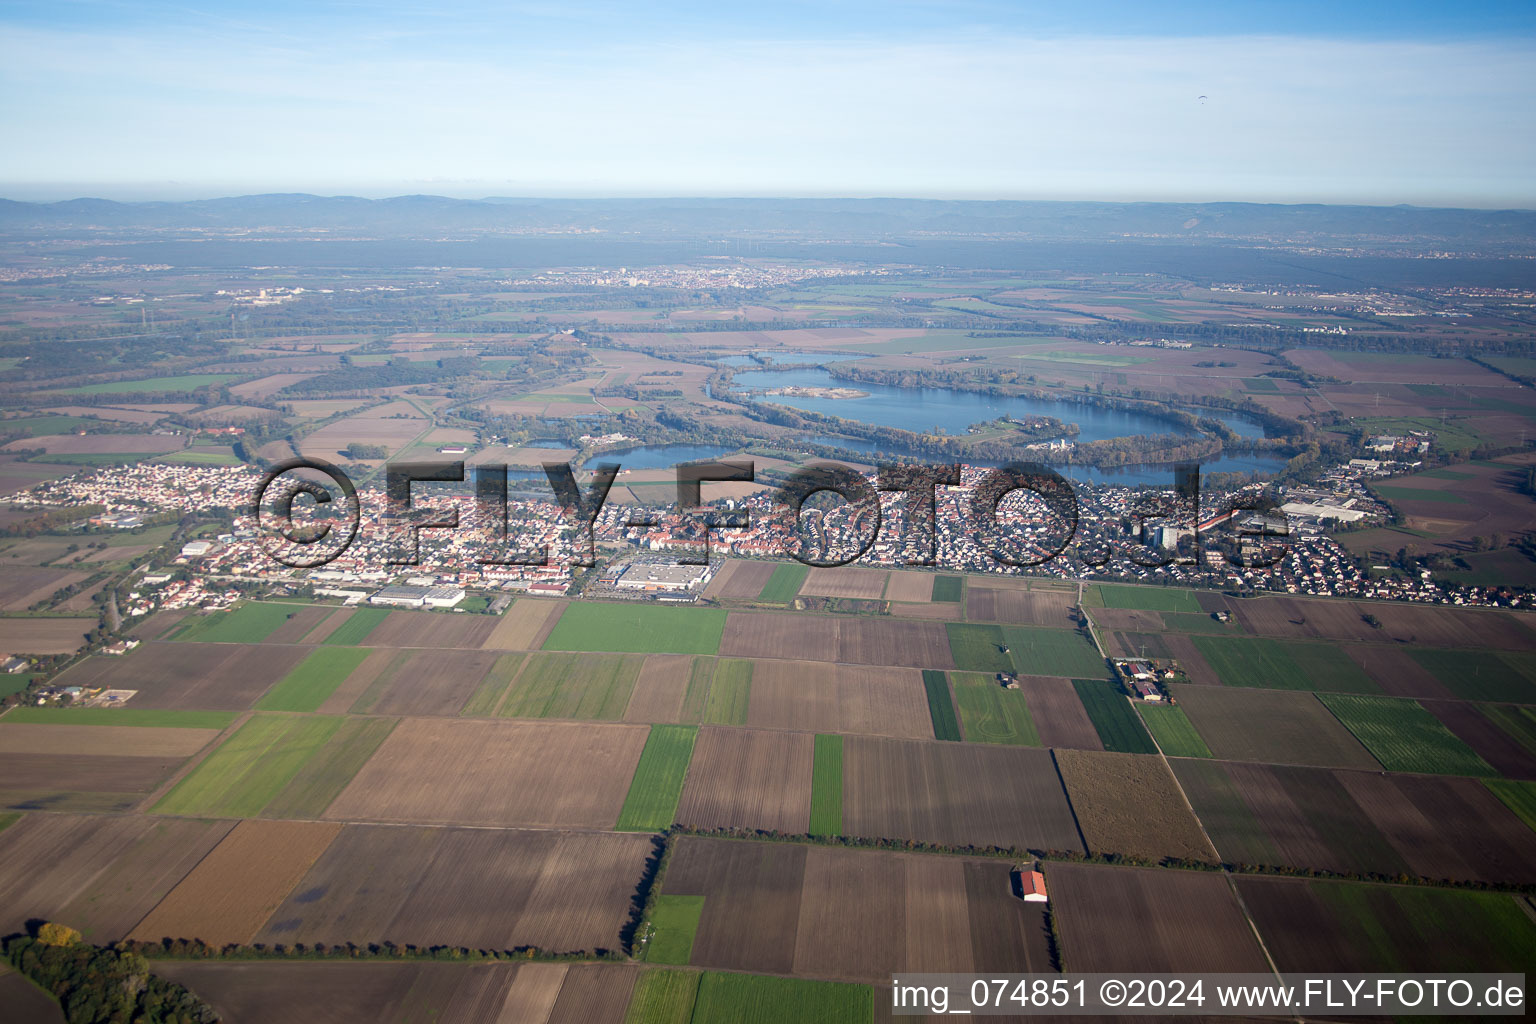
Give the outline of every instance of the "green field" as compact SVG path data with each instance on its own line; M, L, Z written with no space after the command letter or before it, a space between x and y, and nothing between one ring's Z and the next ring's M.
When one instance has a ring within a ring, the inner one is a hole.
M685 723L703 723L710 685L719 659L710 657L694 657L692 661L689 678L678 720Z
M1503 654L1482 650L1417 649L1408 651L1412 657L1457 696L1471 700L1528 704L1536 703L1536 666L1528 656Z
M922 673L933 731L936 739L950 741L958 741L962 739L954 704L945 672L936 670L923 670Z
M1225 686L1294 690L1379 694L1380 687L1340 648L1329 644L1275 640L1269 638L1238 636L1195 636L1192 641Z
M103 423L98 419L88 419L83 417L66 415L39 415L19 418L0 419L0 434L11 435L22 433L34 436L63 434L84 426Z
M477 687L460 711L460 716L489 716L494 714L525 656L519 652L501 656Z
M498 712L501 716L513 717L618 720L622 718L644 659L637 655L536 653L528 656L527 662Z
M1106 674L1106 662L1088 637L1074 630L1025 626L1002 626L1001 632L1014 668L1020 674L1071 677L1086 677Z
M191 374L137 380L117 381L58 390L50 394L112 394L189 392L201 387L225 383L238 378L237 374Z
M1014 662L1003 649L1006 645L1001 627L994 625L947 622L946 627L951 654L957 668L963 671L994 673L1010 673L1014 671Z
M1138 701L1136 707L1145 725L1164 754L1170 756L1209 758L1214 756L1182 710L1176 706Z
M697 972L660 969L643 971L634 987L624 1024L689 1024L701 975Z
M1176 612L1203 613L1193 591L1172 587L1149 587L1126 585L1101 584L1095 587L1105 608Z
M317 710L331 694L372 652L365 648L329 648L322 647L314 650L287 675L274 686L255 706L257 710L272 711L312 712Z
M145 709L104 707L88 708L18 706L6 713L0 722L15 723L119 726L133 726L154 728L177 727L221 730L228 727L238 716L238 712Z
M1374 485L1374 490L1388 501L1413 501L1431 503L1456 504L1466 504L1466 499L1453 490L1446 490L1387 485Z
M1437 970L1448 972L1520 972L1529 969L1530 951L1536 947L1536 925L1509 894L1444 890L1414 886L1385 886L1346 882L1313 881L1306 883L1344 928L1331 939L1343 948L1369 950L1377 960L1374 969L1384 972L1405 972L1424 961L1425 949L1432 946Z
M652 725L615 828L619 831L659 831L667 828L673 823L697 734L696 726L658 724Z
M353 609L352 615L321 642L329 646L352 646L360 644L389 614L388 608L363 607Z
M816 734L814 744L812 795L809 832L814 835L841 836L843 831L843 736L830 734Z
M176 785L154 808L157 813L222 817L255 817L283 791L309 760L320 752L347 720L339 716L293 716L256 715L245 724Z
M1536 712L1533 708L1495 705L1478 705L1478 711L1522 745L1526 750L1536 753Z
M1073 685L1099 736L1106 751L1156 754L1157 750L1131 703L1115 684L1107 681L1074 679Z
M706 972L700 982L691 1024L850 1024L872 1021L874 1012L874 994L870 986L767 976Z
M1415 700L1387 697L1319 693L1318 697L1386 769L1396 771L1458 775L1491 776L1498 775L1486 762Z
M1490 790L1531 829L1536 830L1536 782L1504 779L1484 779L1483 784Z
M568 605L544 645L546 651L582 651L714 654L718 648L727 615L725 610L635 603L611 603L575 602Z
M809 566L796 562L776 566L770 578L758 595L758 600L765 603L786 604L795 598L808 574Z
M702 715L702 721L707 724L744 726L747 722L753 666L751 661L743 659L719 659L715 665Z
M1041 746L1041 741L1021 691L1006 689L996 681L995 676L976 673L956 673L952 683L966 741L1016 745Z
M347 718L324 746L305 762L282 789L262 810L263 817L295 819L317 819L352 779L392 731L399 720L390 718Z
M182 451L167 454L158 458L157 462L176 465L212 465L235 466L242 465L242 461L231 452Z
M646 962L674 965L687 965L691 957L692 948L706 897L699 895L678 895L662 894L657 896L650 915L653 932L645 952Z
M934 578L931 601L945 603L957 603L961 601L963 596L963 578L958 576L940 575Z

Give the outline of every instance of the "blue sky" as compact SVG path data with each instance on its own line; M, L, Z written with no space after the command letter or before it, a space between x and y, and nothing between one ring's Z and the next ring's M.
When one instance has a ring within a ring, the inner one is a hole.
M1536 207L1536 3L1242 2L1181 4L1169 10L1132 2L660 4L562 2L475 4L291 2L191 6L92 0L0 3L0 195L16 198L172 198L292 190L369 195L894 195L993 198L1304 201Z

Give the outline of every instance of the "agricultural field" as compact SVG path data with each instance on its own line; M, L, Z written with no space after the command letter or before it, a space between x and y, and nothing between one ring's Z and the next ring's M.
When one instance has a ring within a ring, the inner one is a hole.
M966 741L1031 746L1040 746L1041 742L1022 691L1005 689L991 676L978 673L957 673L953 677L954 698L959 710L960 720Z
M338 623L322 641L325 645L348 646L356 646L364 642L376 628L382 624L391 614L387 609L371 607L360 607L353 610L343 618L338 617Z
M298 806L318 815L380 743L393 724L392 720L349 720L335 716L308 716L258 715L251 718L184 777L153 808L159 814L254 817L275 803L287 809Z
M311 651L303 662L274 686L256 705L257 710L272 711L309 712L318 710L332 693L364 660L370 652L366 649L350 648L318 648Z
M1184 790L1224 860L1237 863L1289 865L1350 873L1411 874L1424 877L1513 882L1529 878L1536 869L1536 836L1479 781L1471 779L1184 760L1171 762Z
M707 727L700 729L677 814L679 823L705 828L724 827L774 830L787 833L804 833L809 829L814 759L814 735Z
M633 687L624 715L625 721L677 723L682 721L683 707L693 672L695 657L686 655L648 655L645 659ZM713 659L699 658L707 665Z
M695 1024L769 1024L789 1020L811 1024L832 1024L870 1019L873 1013L874 995L871 988L864 986L706 971L700 978L691 1021Z
M764 660L744 663L750 666L750 701L743 724L756 728L801 730L927 738L933 734L920 672L915 669L889 669L808 662ZM723 661L716 671L713 691L720 686L722 672L729 662Z
M797 562L776 564L770 576L763 584L757 595L757 600L770 604L787 604L797 596L809 573L810 567Z
M1181 612L1204 614L1194 591L1172 587L1149 587L1122 585L1101 584L1092 588L1105 608L1116 609L1134 609L1164 612Z
M619 816L650 730L641 725L439 718L403 719L324 813L332 820L550 828L610 828ZM442 757L444 749L456 752L453 758Z
M498 712L501 716L531 718L594 719L616 721L624 718L634 685L645 659L637 655L536 653L528 656Z
M450 944L489 949L509 949L530 944L554 952L615 949L653 842L648 835L517 830L330 825L341 832L261 922L254 941L292 943L396 942L421 945Z
M1117 684L1102 680L1073 679L1072 684L1098 735L1104 750L1127 753L1150 754L1158 752L1156 748L1129 700Z
M645 959L651 963L674 965L688 965L692 954L692 949L704 903L704 896L663 894L655 898L650 920L653 930L645 951Z
M1136 708L1148 730L1162 753L1167 756L1209 758L1213 755L1180 707L1164 704L1138 702Z
M781 658L788 654L807 661L838 662L838 633L840 622L830 617L767 612L731 612L721 640L719 653L726 656L749 658Z
M966 623L947 623L946 627L949 645L955 667L966 672L997 673L1010 673L1014 671L1014 663L1005 649L1007 645L1000 626Z
M1052 969L1043 924L1043 908L1018 901L1012 893L1007 862L781 843L755 843L686 837L679 840L661 883L663 894L701 897L703 902L689 962L694 966L716 969L751 969L846 982L882 982L894 972L920 969L953 971L998 970L1003 962L1026 972Z
M48 598L61 589L82 581L88 578L86 574L62 569L9 564L0 585L0 610L8 612L21 612ZM4 553L10 557L15 553L8 548Z
M775 563L734 559L728 559L714 575L704 592L706 597L731 601L755 601L778 567Z
M726 624L726 612L716 609L623 603L607 604L579 602L568 605L543 645L543 649L555 651L714 654L720 648L722 632Z
M517 600L504 612L482 645L487 649L527 651L538 650L557 617L565 610L566 604L530 598L522 598Z
M833 568L811 568L799 590L799 595L862 600L873 600L881 598L884 594L888 575L887 571L851 566L840 566Z
M940 575L935 577L932 592L932 600L937 603L958 603L962 601L964 590L964 578L959 576Z
M996 846L1043 850L1081 850L1079 834L1048 750L1008 746L921 742L865 737L844 738L843 825L848 835L900 838L953 846ZM912 793L928 794L926 800L913 801Z
M1420 705L1501 775L1513 779L1536 779L1536 711L1530 708L1500 705L1481 705L1458 701L1419 701Z
M1536 659L1527 654L1508 654L1485 650L1464 651L1452 650L1412 649L1408 653L1424 669L1430 673L1454 695L1462 699L1527 704L1536 704Z
M86 634L97 627L97 619L91 618L44 617L0 617L0 649L9 653L35 655L70 654L84 646Z
M124 707L55 707L17 706L6 713L0 724L40 724L167 728L181 728L197 730L222 730L235 721L238 716L232 712L217 712L162 710Z
M1386 769L1396 771L1459 775L1488 776L1497 774L1493 768L1418 703L1399 698L1333 694L1323 694L1318 697Z
M1073 677L1102 677L1107 670L1104 660L1087 636L1074 630L1041 628L1024 626L1003 626L1001 631L1014 667L1019 674Z
M668 828L675 820L684 782L698 733L697 727L680 725L652 725L639 760L629 790L615 828L621 831L656 831Z
M1380 689L1361 667L1338 646L1318 643L1288 642L1259 637L1196 636L1193 640L1195 647L1225 686L1352 693L1379 693Z
M1064 969L1071 972L1233 972L1268 973L1268 964L1251 928L1224 876L1210 872L1049 864L1045 874L1063 947Z
M749 660L720 658L714 660L700 720L704 723L714 725L747 725L749 720L755 664Z
M890 571L884 595L885 599L894 603L909 604L927 604L932 600L933 588L937 577L930 573L907 570Z
M1380 767L1375 759L1312 693L1273 690L1175 685L1170 690L1214 755L1219 759L1374 770Z
M1016 624L1071 629L1077 625L1074 595L1066 591L1031 591L978 587L970 588L966 598L966 618L971 621Z
M334 839L342 826L323 822L247 821L240 822L130 932L128 938L153 942L165 938L196 938L214 946L250 942L262 925Z
M1217 856L1187 804L1171 771L1160 757L1137 754L1059 750L1053 754L1090 853L1117 853L1145 860L1176 859L1215 862Z
M812 797L809 830L811 834L827 836L842 836L843 736L818 733L815 739L812 784Z
M309 652L305 648L277 646L263 648L261 658L252 658L242 645L148 642L125 656L92 656L57 676L59 686L110 687L138 691L131 701L132 708L222 711L247 711L273 684L294 669Z
M1532 829L1536 831L1536 785L1530 782L1504 779L1483 780L1485 785L1513 812Z
M1238 876L1236 884L1280 971L1387 972L1528 971L1531 949L1536 947L1536 925L1511 895L1357 883Z
M7 934L23 930L28 919L69 921L89 942L108 943L120 940L232 829L234 822L183 821L136 816L52 814L28 814L0 831L0 926Z
M484 646L498 624L498 620L488 616L453 612L405 611L388 611L383 618L364 634L369 646L407 648L478 649ZM374 609L358 609L353 619L342 625L327 639L327 643L359 643L363 641L336 640L337 635L350 628L358 615Z
M312 607L262 602L243 602L231 610L188 619L172 638L179 641L196 641L212 643L258 643L266 640L293 619L306 611L328 614L332 609L316 609ZM302 637L295 637L290 640L276 642L296 642Z
M933 736L938 740L957 741L962 739L956 708L946 673L938 670L922 670L922 676Z

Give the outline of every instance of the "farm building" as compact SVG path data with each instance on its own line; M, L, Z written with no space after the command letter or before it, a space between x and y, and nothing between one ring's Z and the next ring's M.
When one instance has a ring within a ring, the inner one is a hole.
M1024 901L1041 903L1048 902L1048 897L1043 873L1037 870L1015 870L1012 874L1012 879L1015 895Z
M458 587L444 586L395 585L384 587L368 598L370 604L402 607L429 608L450 608L462 601L465 596L464 590Z

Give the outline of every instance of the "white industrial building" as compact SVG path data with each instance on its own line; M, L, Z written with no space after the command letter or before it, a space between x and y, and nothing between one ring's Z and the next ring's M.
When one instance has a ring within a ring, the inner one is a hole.
M383 588L369 597L369 604L399 607L430 608L450 608L461 602L466 595L462 588L451 586L433 586L391 585Z

